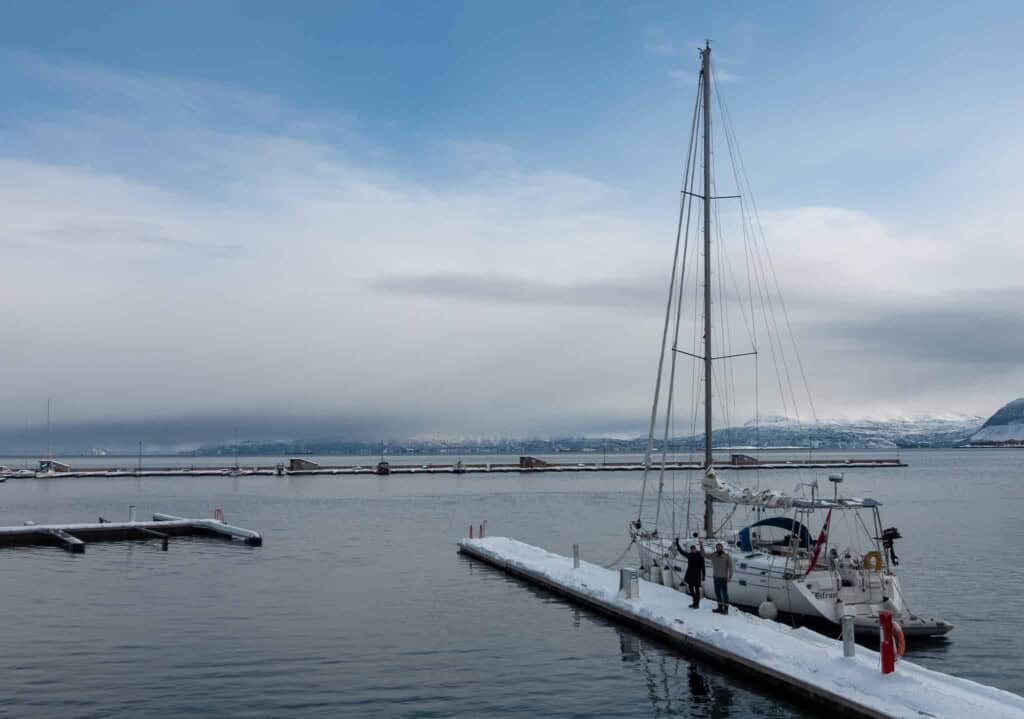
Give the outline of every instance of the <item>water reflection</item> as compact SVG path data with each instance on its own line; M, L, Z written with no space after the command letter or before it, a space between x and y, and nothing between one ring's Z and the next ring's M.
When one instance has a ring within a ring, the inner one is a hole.
M641 716L664 717L685 717L689 719L734 719L752 716L783 717L806 716L805 711L744 683L739 675L727 673L698 659L694 659L663 643L643 636L598 613L592 612L548 591L464 555L459 555L470 572L526 593L543 605L561 606L570 615L572 628L590 633L596 627L615 633L618 639L620 663L631 670L624 677L627 684L640 688L650 707L650 712L637 712Z
M734 690L724 681L706 669L701 663L674 653L655 643L646 643L637 635L624 630L618 630L621 658L624 663L636 665L642 672L647 691L646 693L655 717L678 717L718 719L743 715L744 711L734 712Z

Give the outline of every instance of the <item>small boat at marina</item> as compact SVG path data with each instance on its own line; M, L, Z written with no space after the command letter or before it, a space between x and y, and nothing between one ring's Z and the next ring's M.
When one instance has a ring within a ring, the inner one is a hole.
M727 584L730 604L787 620L838 629L844 616L852 616L858 633L878 633L880 611L891 611L907 637L940 637L952 630L953 624L912 610L897 572L899 563L894 544L901 536L897 528L883 524L880 500L868 497L843 497L838 490L845 477L836 473L827 477L833 485L832 498L822 497L818 478L800 481L792 492L761 488L759 474L755 475L756 487L746 487L721 479L726 461L716 467L713 445L714 409L727 410L737 404L732 369L721 364L738 358L753 358L756 375L759 334L754 321L763 317L770 358L777 366L796 345L772 264L759 253L767 253L759 220L750 218L742 199L749 186L724 104L718 99L726 145L718 155L728 155L736 181L735 195L714 180L711 128L713 78L710 43L701 50L701 68L683 182L676 238L644 464L644 480L639 512L630 526L630 541L638 547L641 577L684 592L685 552L694 544L708 556L719 543L732 558L733 576ZM738 307L749 338L749 352L712 321L726 322L725 311L737 288L724 292L712 283L713 269L719 283L732 272L723 261L721 215L714 202L738 198L740 210L736 223L742 231L750 305ZM696 431L699 414L703 414L703 461L697 469L678 470L678 461L669 457L670 431L677 426L677 360L697 362L690 376L691 408L687 413ZM775 368L782 401L796 403L796 392L781 385L792 373ZM686 491L684 505L665 485L682 475ZM693 318L692 346L685 345L683 317ZM655 434L662 415L664 420L659 460L655 458ZM710 565L703 586L705 597L715 596ZM657 475L657 494L648 494L648 480ZM693 290L695 307L684 308L688 290ZM759 397L759 380L754 377L754 397ZM699 495L703 495L703 516L699 516ZM788 332L785 342L771 336ZM804 366L796 359L801 377Z
M720 542L733 559L734 575L728 586L730 603L755 612L769 602L782 618L796 622L838 627L844 615L852 616L858 634L878 633L878 611L891 611L907 637L940 637L954 629L952 623L911 611L897 573L898 560L894 541L902 537L895 527L882 528L881 502L870 498L819 498L814 484L810 498L768 490L755 492L723 482L713 468L705 474L701 485L709 502L744 510L750 522L733 531L718 530L709 537L664 539L653 533L637 532L642 574L651 580L684 592L685 559L681 558L684 548L696 543L708 555ZM835 518L842 514L848 526L862 531L860 544L848 535L838 542L830 528L843 522ZM715 596L710 569L702 588L707 597ZM812 526L822 527L816 536L808 528ZM840 474L829 478L838 485Z

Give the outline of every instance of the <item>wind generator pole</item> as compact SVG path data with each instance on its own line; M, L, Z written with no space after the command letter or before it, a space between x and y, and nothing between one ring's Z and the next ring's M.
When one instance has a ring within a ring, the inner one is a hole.
M705 473L711 468L713 462L712 451L712 343L711 320L711 265L710 260L711 226L711 84L710 80L711 60L710 44L708 40L702 53L703 135L703 159L704 261L704 339L705 441L704 466ZM711 496L705 492L705 505L704 528L706 537L713 532L713 512Z

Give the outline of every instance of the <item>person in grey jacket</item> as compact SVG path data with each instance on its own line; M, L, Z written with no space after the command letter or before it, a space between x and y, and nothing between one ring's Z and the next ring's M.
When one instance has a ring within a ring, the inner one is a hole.
M733 575L733 562L730 554L725 551L723 544L719 542L715 547L715 551L711 553L705 553L705 556L711 560L714 587L718 607L712 611L722 614L728 614L728 590L727 586Z

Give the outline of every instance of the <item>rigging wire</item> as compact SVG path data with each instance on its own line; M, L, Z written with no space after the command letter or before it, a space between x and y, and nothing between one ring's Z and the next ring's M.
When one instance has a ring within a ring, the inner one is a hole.
M659 490L658 499L659 505L656 515L655 526L657 530L660 505L664 483L664 476L670 437L670 427L674 409L675 383L679 328L682 311L682 300L685 289L685 279L689 241L689 231L692 215L692 192L686 196L688 198L682 258L682 266L678 288L678 296L676 301L674 327L669 377L669 386L666 405L666 414L663 439L661 465L659 475ZM695 173L691 173L690 184L692 190Z
M745 230L745 239L748 243L753 270L754 283L757 290L757 296L760 302L761 313L768 333L767 337L784 415L788 418L790 413L789 403L786 396L785 386L793 387L788 378L788 368L786 371L787 381L783 382L780 365L785 366L785 356L781 343L778 339L778 328L768 288L759 246L752 240L753 232L748 235ZM739 170L734 157L730 138L731 128L723 122L727 144L730 148L729 156L739 184ZM740 197L741 215L746 218L745 205L742 197ZM794 407L794 413L798 416L798 412ZM743 226L746 230L746 220Z
M753 274L763 317L768 333L769 348L776 376L783 412L788 421L790 414L790 404L799 424L799 412L792 388L793 384L789 377L788 365L782 345L770 289L768 285L760 248L756 241L756 235L751 224L748 233L748 217L744 200L744 194L752 194L749 181L739 163L738 146L724 99L718 91L718 101L729 159L740 193L741 218L745 244L750 254L754 270ZM790 401L787 402L786 387L790 388ZM717 90L717 81L713 71L712 76ZM753 294L750 293L751 304L753 307ZM787 381L781 380L784 371Z
M729 305L725 300L726 268L731 269L726 251L720 210L717 202L711 206L715 219L715 229L716 251L714 256L719 280L717 284L719 321L718 326L721 341L718 346L722 347L722 354L725 359L720 364L719 372L721 379L718 383L721 388L719 398L726 435L726 443L731 445L733 436L732 412L735 408L736 397L733 364L730 358L732 354L732 333L729 326ZM713 197L718 195L717 174L712 161L711 184ZM713 158L717 156L716 150L712 147Z
M606 569L610 569L614 567L622 561L627 555L636 541L634 537L629 543L625 549L616 559L609 563L602 566Z
M732 127L732 123L727 104L718 88L718 82L713 70L712 79L715 84L715 94L719 106L730 147L734 148L738 166L741 172L740 176L744 183L745 194L749 196L757 231L755 237L759 237L765 249L765 256L784 321L793 354L799 371L800 377L814 424L818 424L818 417L802 360L796 341L787 307L781 291L781 286L770 255L752 187L748 177L739 144Z
M639 510L638 508L637 526L642 523L643 508L651 460L654 432L659 404L661 384L663 374L664 360L672 302L674 294L680 244L680 232L687 195L681 193L679 219L675 244L668 296L666 302L666 310L659 356L654 396L651 413L647 444L644 456L644 471ZM698 83L698 94L691 126L690 145L687 155L687 166L691 162L690 158L694 151L694 141L697 118L697 111L702 93L700 86L703 83ZM685 188L688 166L684 174L683 184Z
M696 164L693 160L696 152L696 133L698 125L698 113L700 97L698 97L691 126L690 152L687 159L687 171L690 175L684 178L684 191L681 195L683 204L680 211L676 239L676 258L679 253L678 249L681 235L683 239L682 265L678 286L678 297L675 304L675 317L666 407L666 413L655 519L655 530L657 531L660 517L661 503L663 494L665 466L667 457L670 421L672 416L677 358L679 322L682 310L682 299L684 290L687 253L689 242L689 230L692 214L693 197L692 188L695 176ZM672 309L672 295L669 299L668 314ZM653 443L653 428L649 444ZM667 313L666 318L666 331L669 319ZM663 337L662 348L663 355L665 342ZM685 233L683 232L685 214ZM651 461L648 455L647 464Z

